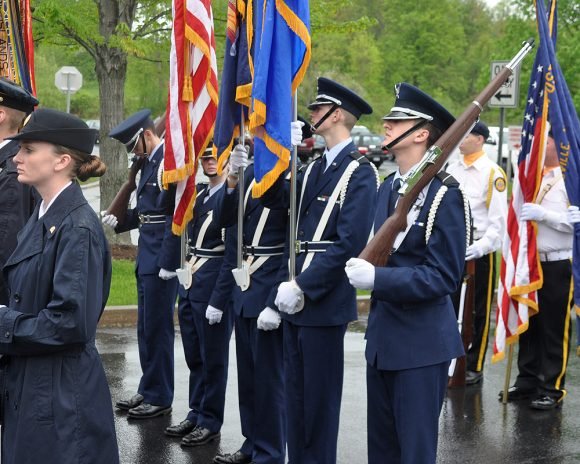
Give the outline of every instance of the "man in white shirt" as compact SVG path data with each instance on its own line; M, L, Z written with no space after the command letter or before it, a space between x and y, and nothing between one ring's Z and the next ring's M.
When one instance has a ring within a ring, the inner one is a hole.
M501 248L501 241L505 230L507 215L507 183L504 171L488 157L483 149L485 141L489 136L489 128L481 121L474 126L471 132L458 147L462 156L459 160L448 167L447 172L457 180L469 199L473 221L473 242L466 250L466 261L475 260L475 302L473 310L473 337L467 353L466 384L473 385L481 382L483 375L483 366L488 345L491 305L497 280L495 251ZM460 290L453 297L456 312L458 313Z
M535 203L526 203L522 206L521 219L537 222L537 243L544 284L538 292L538 313L530 318L528 330L521 334L519 340L518 367L519 372L514 386L509 389L508 401L532 399L530 405L532 409L545 410L559 408L566 394L564 386L571 334L570 313L572 290L572 272L571 265L573 234L573 223L580 221L580 213L576 207L568 207L568 198L566 192L554 139L550 136L547 143L542 182Z

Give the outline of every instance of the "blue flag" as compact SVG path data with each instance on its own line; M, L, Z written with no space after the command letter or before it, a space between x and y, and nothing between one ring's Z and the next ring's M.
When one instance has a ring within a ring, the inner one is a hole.
M556 146L558 150L567 193L571 205L580 206L580 122L564 77L556 57L557 19L557 0L552 0L549 5L549 12L545 10L544 0L536 0L536 6L538 27L540 42L537 53L539 64L546 75L546 91L548 100L549 116L548 116ZM580 224L574 224L573 260L574 296L577 313L580 306Z
M291 147L290 123L293 119L292 102L294 93L304 77L311 57L309 4L307 0L257 0L254 10L255 36L254 62L255 70L252 91L252 105L250 111L250 128L254 135L254 171L256 183L253 188L254 197L260 197L289 166Z
M254 30L253 25L253 7L252 0L247 2L230 1L228 5L228 16L224 62L222 72L218 107L214 131L213 148L213 154L218 158L218 170L220 174L229 156L235 138L240 135L241 113L244 109L244 119L247 119L248 108L250 104L253 71L251 54Z

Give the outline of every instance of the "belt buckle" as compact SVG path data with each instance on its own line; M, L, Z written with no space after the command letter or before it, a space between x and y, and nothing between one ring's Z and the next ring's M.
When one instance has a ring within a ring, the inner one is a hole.
M297 240L295 242L295 252L296 254L300 254L301 252L301 241Z

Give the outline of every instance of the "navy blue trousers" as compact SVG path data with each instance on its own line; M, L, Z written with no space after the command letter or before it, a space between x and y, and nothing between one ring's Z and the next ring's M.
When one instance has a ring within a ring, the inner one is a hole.
M210 326L205 316L208 303L193 301L179 297L178 313L182 340L186 362L190 371L189 378L189 404L190 410L186 418L197 425L208 429L213 432L220 431L223 421L229 357L229 343L233 326L232 310L229 305L224 311L221 322Z
M238 392L242 434L246 438L240 450L245 454L252 457L252 462L258 464L285 464L286 422L284 395L283 327L270 331L257 330L257 318L246 318L237 316L235 320L236 348L238 379Z
M439 418L447 387L449 361L438 364L412 369L393 371L379 370L367 363L367 420L368 464L428 464L436 462Z
M286 386L286 402L288 422L288 451L290 464L336 464L337 442L343 382L344 360L344 336L347 325L327 327L310 327L298 326L284 320L284 359Z
M144 402L160 406L170 406L173 400L174 390L174 327L173 318L178 285L178 280L174 278L166 281L153 274L137 275L138 305L138 313L137 330L139 353L142 375L138 389L139 393L144 396Z

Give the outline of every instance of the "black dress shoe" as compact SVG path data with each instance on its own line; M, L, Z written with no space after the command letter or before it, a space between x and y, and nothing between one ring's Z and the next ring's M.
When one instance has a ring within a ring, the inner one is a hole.
M183 437L181 441L181 446L198 446L206 444L220 437L220 432L212 432L208 429L203 427L195 427L193 431Z
M525 388L513 386L508 389L508 397L507 401L510 402L515 401L519 401L531 398L536 394L536 389ZM499 401L503 401L503 390L499 392L498 397Z
M563 401L563 396L559 399L551 397L547 395L543 395L533 400L530 404L531 409L544 410L550 410L562 407Z
M176 437L182 437L186 435L192 431L196 426L196 425L187 419L176 425L170 426L165 429L165 434L169 436Z
M245 455L240 449L234 453L225 453L216 455L213 461L216 464L251 464L251 456Z
M143 403L138 406L129 410L128 415L129 418L138 419L146 419L160 416L165 415L171 413L172 409L171 406L160 406L154 405L147 403Z
M465 384L468 385L475 385L479 383L483 380L483 372L479 372L473 371L468 370L467 372L466 370L465 380Z
M116 407L119 409L127 411L138 406L144 401L144 397L140 394L138 393L136 394L130 398L125 400L121 400L116 403Z

